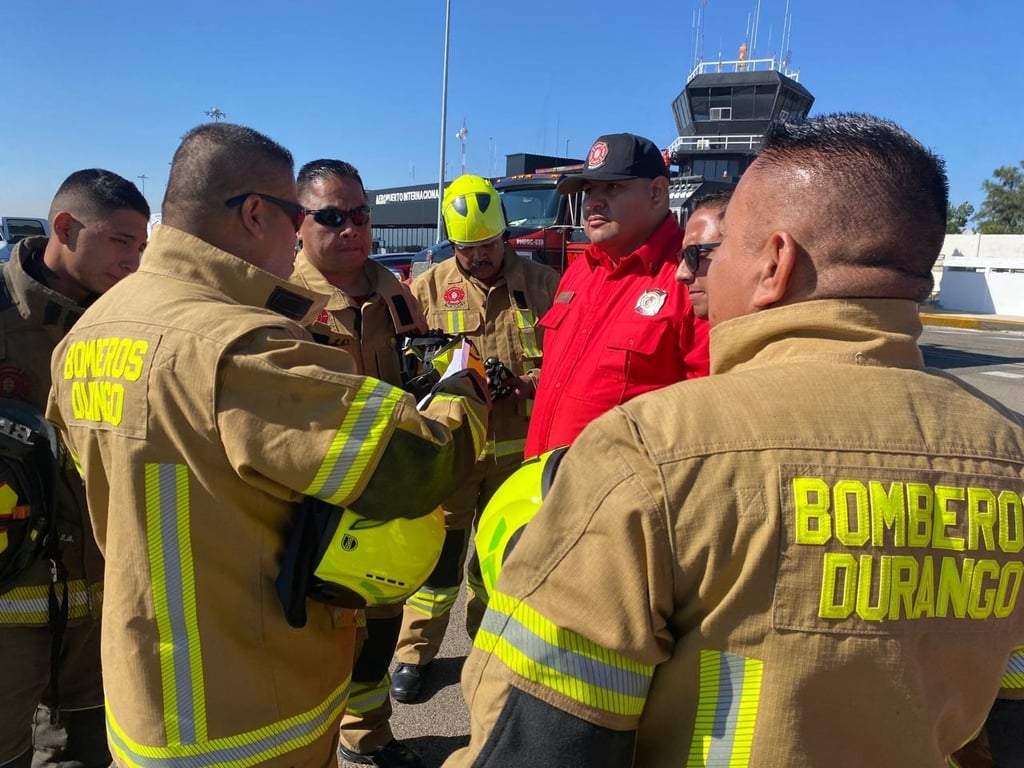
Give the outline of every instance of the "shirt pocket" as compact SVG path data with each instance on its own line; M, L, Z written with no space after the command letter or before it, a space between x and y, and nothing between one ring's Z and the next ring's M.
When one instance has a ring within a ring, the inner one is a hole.
M537 324L539 328L546 330L557 330L568 313L570 305L567 301L563 303L555 303L550 308L540 319Z
M666 336L672 330L667 322L645 320L619 323L609 329L605 346L600 352L600 357L596 374L611 381L624 383L639 380L645 380L653 375L655 379L659 351Z

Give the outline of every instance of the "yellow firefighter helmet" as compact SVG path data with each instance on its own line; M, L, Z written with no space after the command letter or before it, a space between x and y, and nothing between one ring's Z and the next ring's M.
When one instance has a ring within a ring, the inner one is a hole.
M527 524L536 514L552 482L559 463L568 448L562 447L528 460L499 487L486 506L478 523L474 541L481 570L482 580L488 595L492 594L502 566L516 544Z
M507 229L499 195L491 183L482 177L467 174L456 178L446 189L442 203L442 213L449 240L454 244L467 246L487 241L503 233Z
M364 517L347 508L339 508L331 523L333 530L327 529L316 559L310 597L327 603L352 607L383 605L402 602L422 586L438 561L445 535L444 518L440 508L418 518L400 518L384 521Z

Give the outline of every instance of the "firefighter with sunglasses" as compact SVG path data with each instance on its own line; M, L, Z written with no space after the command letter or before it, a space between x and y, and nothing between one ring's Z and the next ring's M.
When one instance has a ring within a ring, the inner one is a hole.
M323 158L306 163L297 174L298 196L307 213L299 232L301 244L291 281L308 289L330 297L310 329L316 340L344 349L355 359L357 373L372 376L395 386L403 386L402 338L425 333L426 323L421 310L409 290L388 269L369 258L372 236L366 190L356 167L344 161ZM417 768L423 765L417 753L395 738L389 723L392 713L388 670L401 626L402 604L369 607L365 612L365 638L356 658L346 713L342 719L339 757L351 763L404 768Z
M461 334L470 339L487 365L494 406L487 446L470 475L462 479L459 490L443 503L447 533L440 560L425 585L406 602L396 658L399 663L392 677L391 696L404 703L417 700L425 670L439 650L460 587L471 527L491 496L522 462L528 419L541 361L541 333L536 321L552 306L559 275L551 268L520 257L506 241L506 223L499 195L487 179L465 174L451 182L441 202L445 228L455 250L455 257L437 265L413 280L412 291L426 313L429 326L453 334ZM469 566L469 584L472 591L467 608L467 631L473 636L483 613L479 567L474 556Z

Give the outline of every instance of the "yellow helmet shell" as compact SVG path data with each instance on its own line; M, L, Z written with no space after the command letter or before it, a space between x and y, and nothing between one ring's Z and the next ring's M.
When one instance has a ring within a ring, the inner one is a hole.
M559 462L567 449L563 447L548 452L526 461L499 487L486 506L478 523L474 540L481 571L482 580L488 595L493 593L501 568L514 547L526 525L536 514L552 481Z
M490 182L482 177L467 174L456 178L446 189L442 203L442 213L449 240L457 245L472 245L492 239L505 231L506 225L499 195Z
M426 515L414 519L404 518L382 521L364 517L347 508L342 513L324 553L314 570L314 577L321 582L316 589L332 593L334 604L344 604L353 607L384 605L402 602L423 584L439 560L445 534L443 512L438 508Z

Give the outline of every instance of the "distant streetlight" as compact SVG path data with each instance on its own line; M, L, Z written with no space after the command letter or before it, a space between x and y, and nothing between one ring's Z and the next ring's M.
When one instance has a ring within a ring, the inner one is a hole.
M461 146L461 174L465 175L465 155L466 139L469 134L468 128L466 126L464 117L462 126L459 131L455 135L455 137L460 140Z
M141 174L136 177L142 181L141 192L142 196L145 197L145 180L149 177L145 174Z
M437 237L440 241L442 229L442 205L444 192L446 133L448 65L451 0L446 0L444 45L441 114L440 148L437 220Z
M223 119L227 117L227 115L217 107L214 107L204 112L205 114L216 122L218 122Z

